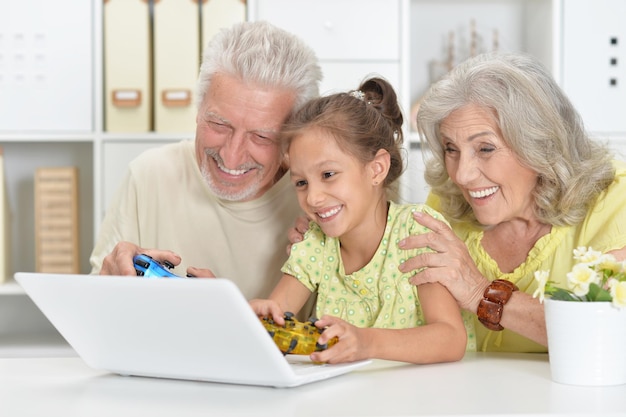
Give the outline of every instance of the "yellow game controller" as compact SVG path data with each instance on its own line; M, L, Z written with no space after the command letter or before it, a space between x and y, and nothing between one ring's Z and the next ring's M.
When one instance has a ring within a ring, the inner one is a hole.
M316 318L312 318L305 322L301 322L294 318L293 313L286 312L284 316L285 322L284 326L277 325L272 318L262 318L261 320L264 326L280 350L284 355L289 354L308 355L314 352L323 350L335 344L338 340L335 336L329 342L323 345L318 344L318 339L323 330L318 329L315 325Z

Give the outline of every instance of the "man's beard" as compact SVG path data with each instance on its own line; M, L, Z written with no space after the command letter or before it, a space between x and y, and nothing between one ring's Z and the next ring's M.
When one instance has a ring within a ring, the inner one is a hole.
M263 175L264 166L256 164L249 164L236 169L247 170L253 168L257 170L254 181L244 188L237 191L229 191L230 185L227 183L221 183L212 176L209 170L207 160L203 159L200 169L205 182L213 194L219 198L230 201L246 201L253 198L259 192L261 179ZM219 155L211 149L207 149L204 154L215 161L217 169L224 168L223 161Z

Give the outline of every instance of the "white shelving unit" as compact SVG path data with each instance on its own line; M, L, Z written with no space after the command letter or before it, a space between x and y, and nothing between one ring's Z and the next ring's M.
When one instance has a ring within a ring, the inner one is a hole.
M10 245L9 274L0 285L0 356L71 355L73 351L12 278L14 271L35 271L33 174L37 167L73 165L79 168L79 191L80 273L90 273L88 258L101 220L112 193L124 174L127 163L144 149L165 143L193 137L193 131L177 134L110 134L103 131L103 1L62 0L53 4L44 0L27 0L0 4L0 114L0 145L4 152L5 170L12 228ZM55 25L69 18L73 25ZM76 64L75 55L85 58ZM70 106L69 110L59 113L64 106ZM64 13L56 19L52 18L55 13ZM7 99L12 94L19 100Z
M42 166L75 165L79 170L80 213L79 222L81 249L89 250L93 241L93 158L95 138L94 56L95 32L93 3L79 0L65 0L55 4L41 0L31 0L22 2L3 2L0 6L0 145L4 149L5 173L11 230L2 230L11 237L9 242L8 277L2 276L1 281L10 280L0 288L0 356L36 355L48 352L59 354L70 351L63 339L42 315L17 284L11 282L12 272L19 270L33 271L35 267L33 180L35 169ZM68 11L76 17L71 25L63 24ZM86 269L87 262L83 260L80 268ZM55 20L54 14L65 13Z
M406 0L248 0L249 19L265 18L298 34L316 49L326 73L322 93L353 88L372 71L383 75L395 84L408 120L412 104L421 97L435 77L437 62L445 62L453 32L455 61L462 59L470 53L472 24L475 28L477 52L492 49L495 32L500 50L521 50L535 54L551 69L557 80L572 91L574 102L587 109L585 84L590 75L580 61L587 53L595 62L615 58L618 65L590 67L593 71L604 72L616 79L615 88L601 90L610 98L590 97L595 111L606 102L616 107L619 114L626 114L624 66L626 62L626 2L620 0ZM108 133L103 131L103 1L61 0L53 3L42 0L25 0L21 2L3 2L0 6L0 145L4 150L8 196L12 214L11 271L34 271L33 174L36 167L46 165L75 165L79 167L81 272L89 272L88 256L106 207L130 160L144 149L193 136L193 131L176 133ZM0 284L0 355L67 351L62 339L15 283ZM423 201L427 193L422 177L423 166L418 137L410 131L407 120L408 169L403 178L401 192L407 201ZM606 132L597 124L597 133L626 157L626 129L621 118L617 127ZM8 101L7 94L17 94L15 88L29 80L34 80L25 97ZM71 78L53 78L54 73L74 70L81 65L81 73ZM72 106L71 117L56 114L64 106ZM586 9L591 2L595 12L587 14ZM73 25L58 25L70 19ZM615 37L616 44L604 45ZM602 114L589 117L595 122ZM16 67L22 75L12 72Z

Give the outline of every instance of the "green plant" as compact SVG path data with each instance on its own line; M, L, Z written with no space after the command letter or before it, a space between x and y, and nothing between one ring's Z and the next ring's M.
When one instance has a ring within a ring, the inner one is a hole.
M555 282L549 279L549 271L536 271L534 276L539 286L532 296L543 302L546 296L554 300L592 302L605 301L610 301L615 307L622 308L626 307L626 261L618 262L613 255L595 251L590 247L579 247L574 250L573 258L577 261L567 276L567 288L562 288L555 286Z

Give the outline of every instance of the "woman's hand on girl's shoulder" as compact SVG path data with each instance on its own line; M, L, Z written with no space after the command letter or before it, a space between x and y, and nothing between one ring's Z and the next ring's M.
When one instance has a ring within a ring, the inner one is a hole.
M405 249L428 248L432 251L426 251L408 259L398 267L402 273L419 270L410 280L411 284L416 285L438 282L445 286L455 299L461 308L471 311L475 311L484 291L489 282L479 271L464 242L456 236L454 232L449 226L427 214L416 211L413 215L416 221L428 228L430 232L410 236L399 242L399 248Z

